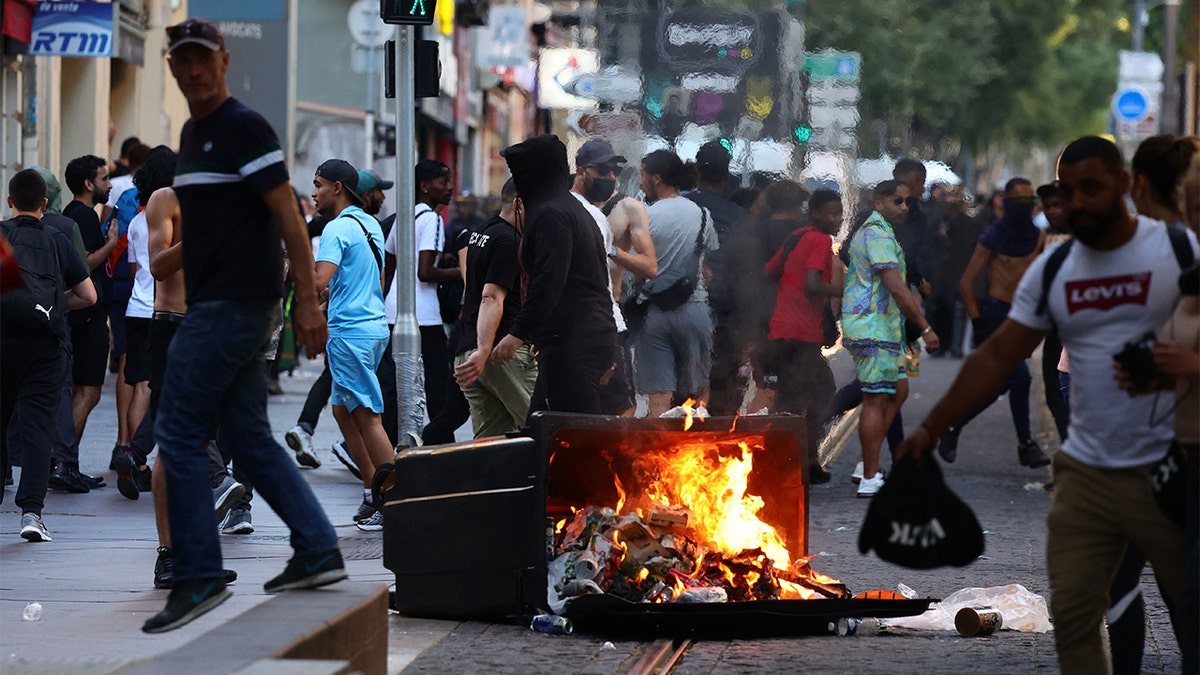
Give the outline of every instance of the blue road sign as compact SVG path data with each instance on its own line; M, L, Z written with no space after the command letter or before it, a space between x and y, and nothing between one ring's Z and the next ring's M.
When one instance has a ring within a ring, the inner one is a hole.
M1129 88L1118 91L1114 99L1113 107L1117 116L1126 121L1138 121L1146 117L1149 111L1149 101L1147 96L1142 90Z

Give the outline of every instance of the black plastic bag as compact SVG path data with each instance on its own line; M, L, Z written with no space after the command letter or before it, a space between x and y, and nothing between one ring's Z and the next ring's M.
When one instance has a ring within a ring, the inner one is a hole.
M973 512L945 483L936 460L929 455L919 464L909 455L896 462L884 485L874 497L866 515L859 538L859 549L864 555L873 549L881 559L912 569L927 569L945 566L966 566L984 552L983 532Z

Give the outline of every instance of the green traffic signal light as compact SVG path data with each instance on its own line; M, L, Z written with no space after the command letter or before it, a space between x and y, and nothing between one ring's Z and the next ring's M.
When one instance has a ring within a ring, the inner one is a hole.
M432 25L434 18L434 14L437 0L381 0L381 9L380 14L383 21L388 24L415 25Z
M807 143L810 139L813 131L811 127L807 125L800 125L795 128L793 132L798 144L803 145Z

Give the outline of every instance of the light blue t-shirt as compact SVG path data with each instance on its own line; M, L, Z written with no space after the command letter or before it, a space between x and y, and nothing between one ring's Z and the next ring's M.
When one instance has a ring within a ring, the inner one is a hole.
M380 256L383 255L384 238L378 221L364 212L360 207L352 205L343 210L337 217L325 226L320 239L317 262L328 262L338 266L330 282L327 315L329 332L343 338L377 338L388 336L388 329L384 313L384 300L380 283L380 269L363 228L369 233Z

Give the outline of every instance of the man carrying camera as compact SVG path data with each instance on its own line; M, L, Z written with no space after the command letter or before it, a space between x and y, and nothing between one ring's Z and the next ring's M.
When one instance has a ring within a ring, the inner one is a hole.
M1177 282L1180 272L1166 228L1158 221L1131 215L1123 200L1132 180L1114 143L1098 137L1082 137L1069 144L1058 160L1059 185L1068 211L1068 226L1076 240L1045 290L1046 267L1063 243L1038 258L1022 278L1007 319L967 360L951 388L916 431L904 440L900 453L912 452L920 461L952 423L991 398L1021 361L1028 357L1052 326L1057 328L1071 359L1072 413L1068 439L1053 459L1056 485L1048 515L1047 562L1059 665L1064 673L1108 672L1109 666L1100 631L1107 604L1107 596L1096 589L1107 588L1129 543L1145 552L1168 597L1180 587L1185 556L1183 531L1157 507L1148 474L1169 448L1173 426L1152 419L1153 397L1129 399L1113 377L1112 359L1127 344L1162 325L1180 297ZM1189 244L1196 250L1196 238L1189 233Z

